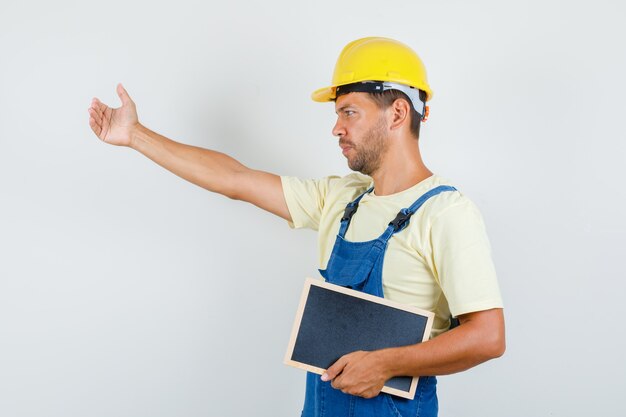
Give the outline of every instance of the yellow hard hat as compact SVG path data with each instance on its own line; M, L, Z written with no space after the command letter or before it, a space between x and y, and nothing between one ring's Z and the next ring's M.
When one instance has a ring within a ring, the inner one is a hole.
M425 68L420 58L412 49L400 42L391 39L379 37L368 37L353 41L344 48L337 61L332 80L332 85L317 90L311 95L314 101L323 102L335 100L338 87L350 84L372 81L389 82L423 90L427 94L426 102L432 98L432 91L428 85Z

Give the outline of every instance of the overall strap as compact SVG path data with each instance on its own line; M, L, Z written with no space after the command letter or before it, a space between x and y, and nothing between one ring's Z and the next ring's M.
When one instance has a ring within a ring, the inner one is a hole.
M357 210L358 209L358 205L361 200L365 195L371 193L375 187L371 187L359 196L353 201L348 204L341 219L339 232L338 235L344 238L352 217Z
M404 208L400 210L395 219L390 222L387 228L381 237L385 240L388 240L392 235L401 231L408 226L411 217L427 200L443 192L452 191L456 191L456 188L450 186L442 185L434 188L424 194L419 198L408 208Z

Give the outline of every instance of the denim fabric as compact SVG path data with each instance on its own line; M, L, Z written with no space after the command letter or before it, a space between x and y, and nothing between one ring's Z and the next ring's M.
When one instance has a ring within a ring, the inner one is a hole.
M423 195L408 208L402 209L397 218L389 224L385 231L376 239L364 242L351 242L344 239L352 216L356 211L363 196L374 189L369 189L346 207L346 212L342 218L340 228L326 269L319 272L328 282L357 290L380 297L384 296L382 286L382 269L385 253L389 239L396 233L404 229L412 216L428 199L442 192L455 190L452 186L439 186ZM371 399L367 399L342 393L332 387L330 382L322 382L318 374L308 373L307 378L305 400L302 417L436 417L438 413L438 404L436 392L436 378L431 376L420 377L414 400L409 400L383 393Z

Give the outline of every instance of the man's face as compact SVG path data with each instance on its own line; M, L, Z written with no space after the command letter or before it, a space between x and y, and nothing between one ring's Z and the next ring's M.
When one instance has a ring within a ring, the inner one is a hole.
M350 93L338 97L335 103L335 107L337 115L337 121L333 129L333 135L339 137L339 145L342 149L343 154L347 159L349 168L367 175L372 175L380 166L383 155L387 148L387 124L384 118L384 112L368 97L367 93Z

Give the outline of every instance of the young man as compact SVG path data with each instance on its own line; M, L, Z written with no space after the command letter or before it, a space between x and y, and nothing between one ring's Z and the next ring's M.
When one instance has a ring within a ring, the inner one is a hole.
M94 98L89 109L91 128L99 138L110 144L131 147L177 175L202 187L234 199L246 201L283 218L293 227L307 227L319 231L320 272L327 281L432 311L436 316L430 341L421 344L368 352L358 351L343 356L321 377L308 373L303 416L437 416L436 380L434 376L459 372L503 354L505 348L502 304L482 218L474 204L442 178L429 171L422 160L419 148L419 126L429 112L425 103L432 95L421 60L410 48L394 40L383 38L363 38L346 45L337 62L332 85L312 93L315 101L335 101L337 120L333 130L350 168L358 172L344 177L329 177L319 180L302 180L254 170L221 153L175 142L148 129L139 123L134 103L121 85L116 88L123 106L114 110ZM380 393L386 379L402 375L421 376L415 399L410 401ZM458 319L459 325L450 330L451 317Z

